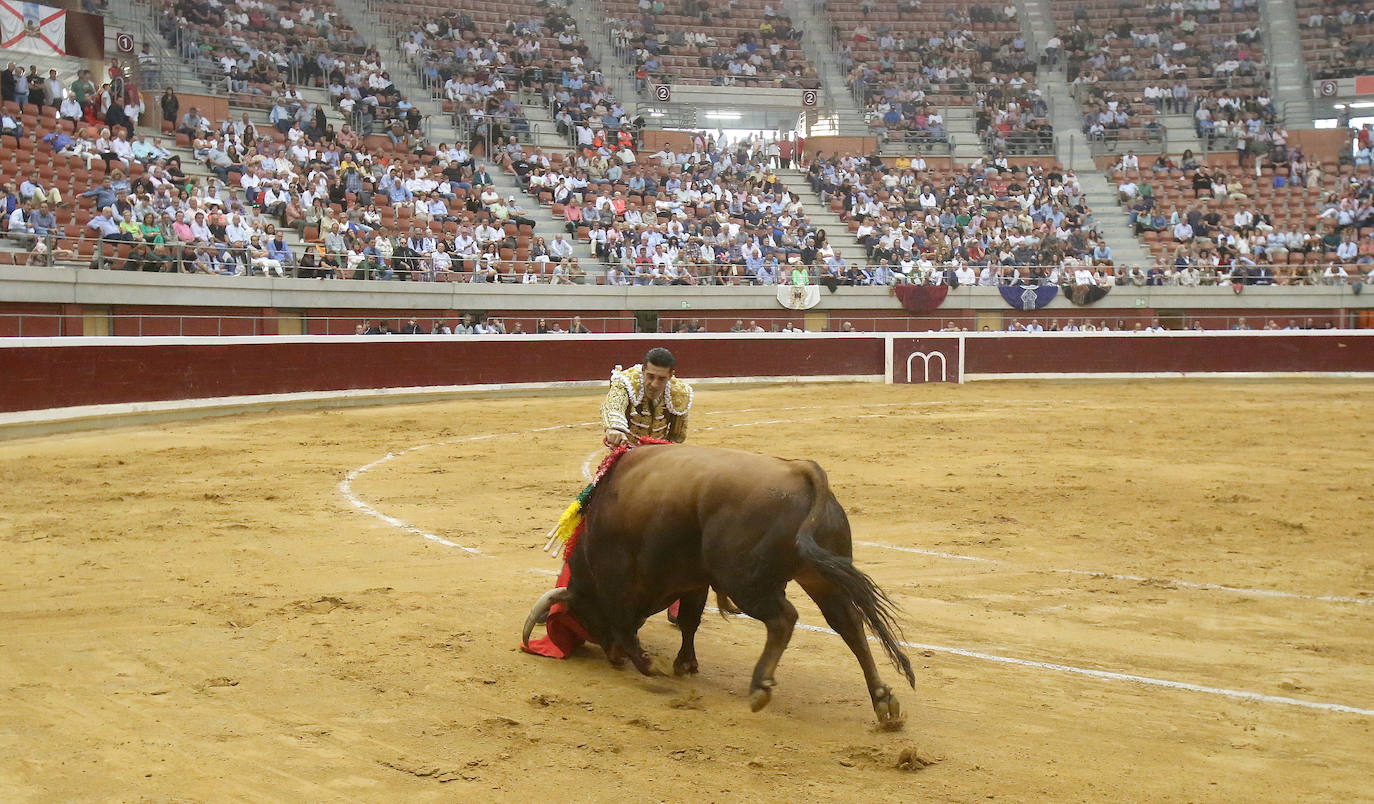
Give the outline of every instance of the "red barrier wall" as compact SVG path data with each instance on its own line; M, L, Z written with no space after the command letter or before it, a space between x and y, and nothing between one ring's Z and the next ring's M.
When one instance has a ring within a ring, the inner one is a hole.
M608 378L612 366L637 364L652 345L666 344L673 350L686 376L741 377L767 376L882 375L885 348L881 338L793 338L725 337L686 339L631 339L581 336L456 338L439 336L382 337L332 338L192 339L188 342L157 338L36 346L0 345L0 411L16 411L100 404L335 390L598 380Z
M891 380L896 383L949 381L959 382L971 375L977 379L1004 376L1083 377L1118 374L1281 373L1307 372L1374 373L1374 333L1345 331L1299 332L1192 332L1168 334L1122 333L997 333L935 334L892 337Z
M995 338L978 337L966 339L964 362L966 374L1119 373L1282 372L1374 372L1374 334L1339 333L1324 334L1236 333L1189 335L1149 335L1145 334L1054 336L1049 339L1013 335Z
M8 339L0 342L0 411L19 411L87 405L346 390L605 380L612 366L638 363L648 348L663 344L674 350L684 376L717 378L858 376L914 382L1017 375L1068 376L1127 373L1282 372L1374 373L1374 331L1295 332L1052 334L956 333L913 336L834 335L558 336L451 337L437 336L345 337Z

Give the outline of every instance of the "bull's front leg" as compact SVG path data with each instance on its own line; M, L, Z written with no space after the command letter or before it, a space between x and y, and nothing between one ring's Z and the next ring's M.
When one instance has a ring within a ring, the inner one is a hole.
M612 647L607 650L607 656L619 667L626 658L642 674L648 676L659 674L653 669L650 655L643 648L638 638L638 632L644 622L644 618L636 616L634 606L624 606L618 613L617 620L612 627Z
M681 596L677 623L682 639L681 646L674 663L674 671L676 675L698 674L698 663L695 653L694 638L701 621L709 590L708 586Z

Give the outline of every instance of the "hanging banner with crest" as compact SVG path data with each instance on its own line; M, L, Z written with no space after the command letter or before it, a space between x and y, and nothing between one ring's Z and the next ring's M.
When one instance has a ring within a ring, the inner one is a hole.
M0 0L0 47L7 51L27 53L48 56L66 56L66 10L38 4Z

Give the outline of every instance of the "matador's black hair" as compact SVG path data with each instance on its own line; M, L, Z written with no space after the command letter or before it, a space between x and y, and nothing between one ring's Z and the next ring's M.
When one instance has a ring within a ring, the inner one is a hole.
M657 347L648 351L645 356L644 362L658 367L671 369L675 368L675 357L670 351L662 347Z

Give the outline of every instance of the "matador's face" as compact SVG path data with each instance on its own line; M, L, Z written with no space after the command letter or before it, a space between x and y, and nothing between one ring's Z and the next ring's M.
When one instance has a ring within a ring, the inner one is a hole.
M643 370L644 394L647 399L656 400L661 398L673 373L672 369L655 365L651 363L645 363Z

